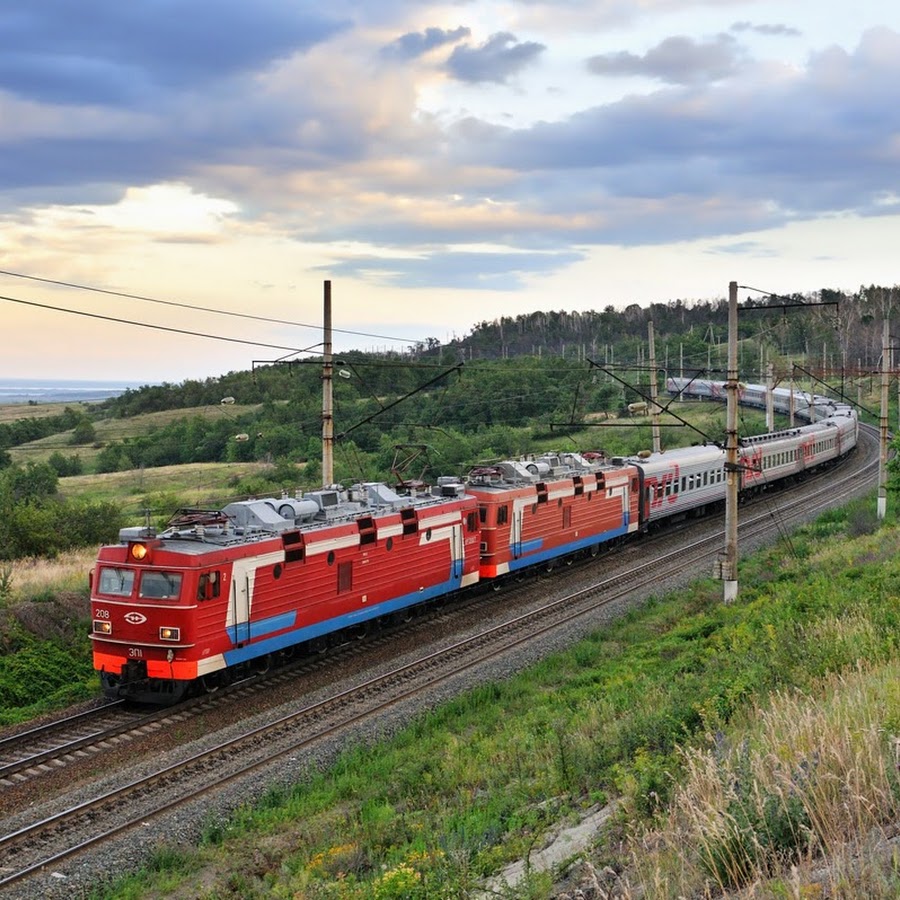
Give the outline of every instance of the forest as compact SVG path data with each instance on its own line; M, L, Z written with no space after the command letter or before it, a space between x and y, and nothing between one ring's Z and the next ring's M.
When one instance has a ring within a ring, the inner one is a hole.
M667 373L725 375L727 300L691 303L681 300L593 312L535 312L476 324L466 336L443 345L431 338L405 353L370 354L353 351L334 360L335 477L340 482L416 480L463 473L473 464L571 440L581 449L600 449L619 456L647 447L647 428L599 429L599 422L627 414L627 405L650 392L649 323L654 325L657 385L661 390ZM97 404L59 414L0 423L0 559L52 553L113 538L122 520L122 511L109 502L72 501L59 494L60 479L86 472L99 474L193 463L270 463L270 483L253 485L270 491L321 487L321 358L307 358L199 380L145 386ZM828 382L841 393L873 388L881 358L882 322L891 312L896 289L872 286L851 294L827 290L789 297L769 295L742 305L739 315L740 376L746 381L761 381L769 363L780 380L799 372L817 392ZM102 423L140 419L166 411L172 414L164 423L148 425L123 438L101 440ZM15 464L9 451L58 434L54 452L42 461ZM666 439L689 443L697 436L681 433Z

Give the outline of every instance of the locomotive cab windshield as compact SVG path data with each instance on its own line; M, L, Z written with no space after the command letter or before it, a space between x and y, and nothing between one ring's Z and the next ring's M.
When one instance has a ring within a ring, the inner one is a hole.
M100 568L97 589L98 594L118 598L130 598L134 596L136 586L138 599L161 600L178 600L181 594L182 574L177 572L158 570L138 570L126 567L104 566Z
M143 571L141 574L139 592L138 596L143 599L179 599L181 591L182 576L180 573L161 571Z

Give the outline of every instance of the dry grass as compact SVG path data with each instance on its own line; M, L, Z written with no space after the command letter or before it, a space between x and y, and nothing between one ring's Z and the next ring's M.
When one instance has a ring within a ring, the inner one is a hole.
M647 898L713 895L738 889L747 897L797 896L897 897L897 852L891 841L900 805L897 771L900 722L900 663L894 662L825 679L812 695L797 693L776 695L768 706L754 710L742 739L735 743L717 734L710 748L684 751L686 778L676 792L668 817L659 828L643 833L633 847L634 866ZM869 856L876 845L884 848L880 857Z
M158 492L163 492L189 497L184 501L201 505L207 498L229 496L234 493L234 485L238 480L262 472L272 465L264 463L194 463L190 464L129 470L112 473L71 476L60 480L59 490L66 498L87 497L93 500L127 501L128 497L138 497Z
M23 597L39 596L50 591L82 591L87 584L88 574L93 566L97 551L96 547L63 553L54 559L48 559L36 557L26 558L4 563L4 569L8 568L11 578L11 586L17 595Z
M95 434L95 444L104 444L144 435L149 431L162 427L180 419L199 417L213 421L231 419L258 408L258 405L211 405L149 413L127 418L101 419L94 422ZM101 449L92 445L75 446L68 443L72 431L65 431L9 449L9 453L16 464L45 461L55 451L68 455L76 454L86 463L92 461ZM54 405L48 404L44 407L22 407L22 409L49 409ZM77 404L60 404L57 412L62 412L66 405L77 406Z
M92 410L93 404L81 401L74 402L44 403L32 405L25 403L6 404L0 405L0 423L7 423L22 419L40 418L61 415L67 408L82 409L89 414Z

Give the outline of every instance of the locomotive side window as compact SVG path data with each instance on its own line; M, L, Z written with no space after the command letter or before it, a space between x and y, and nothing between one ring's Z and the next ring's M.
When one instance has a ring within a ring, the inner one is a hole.
M508 505L503 505L498 507L497 514L497 524L500 525L506 524L508 521Z
M151 571L147 571L142 574L140 585L139 597L150 599L168 599L177 598L180 593L182 577L180 573L175 573Z
M216 598L220 596L220 590L221 580L219 571L201 573L198 582L197 600L204 600Z
M98 593L120 596L130 596L133 590L135 573L132 569L121 569L104 567L100 571Z
M468 532L475 532L478 527L478 520L476 512L468 512L466 518L466 527Z
M487 506L480 506L478 510L479 520L481 524L485 524L487 521Z

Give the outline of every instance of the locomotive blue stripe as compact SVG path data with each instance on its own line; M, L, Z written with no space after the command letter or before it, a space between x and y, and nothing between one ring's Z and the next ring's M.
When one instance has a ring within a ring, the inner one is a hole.
M447 581L428 588L368 607L364 607L339 617L329 619L317 624L292 630L265 640L256 641L246 646L227 651L223 655L227 665L231 665L248 661L262 655L275 652L324 635L360 624L388 613L399 611L409 606L435 598L459 589L461 577L452 577ZM229 628L230 637L233 629Z
M264 635L295 626L297 614L295 610L268 618L249 622L249 637L252 641ZM226 630L231 641L234 645L241 639L246 639L247 623L229 626ZM237 636L240 630L241 636Z
M521 556L517 559L509 560L509 570L514 571L539 563L549 561L557 557L569 554L579 550L586 549L593 545L605 542L628 533L627 518L626 522L620 527L598 534L594 534L589 537L580 539L539 552ZM534 541L522 546L527 547L534 544L542 545L540 541Z

